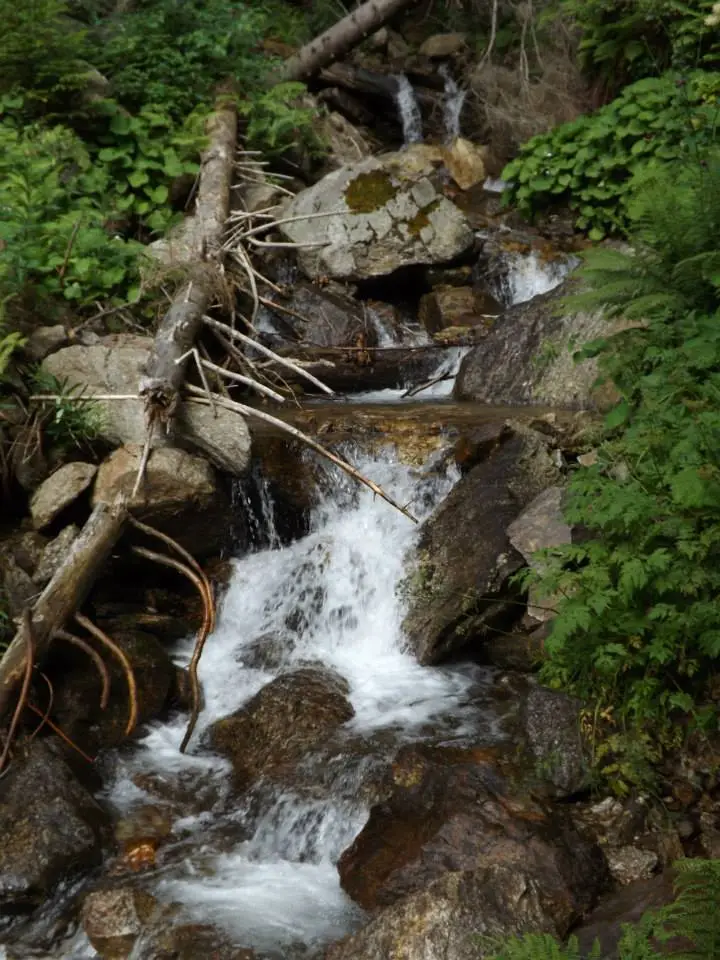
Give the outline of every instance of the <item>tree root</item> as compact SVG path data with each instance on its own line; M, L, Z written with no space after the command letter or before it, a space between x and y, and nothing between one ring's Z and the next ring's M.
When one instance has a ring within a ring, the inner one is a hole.
M108 636L90 620L79 613L75 613L75 620L82 626L94 637L110 649L122 665L127 682L129 698L129 714L124 736L129 736L137 724L138 711L137 686L132 666L125 652Z
M0 773L2 772L6 764L16 733L18 724L28 700L34 664L34 645L30 610L26 608L22 613L21 629L25 644L25 668L22 686L12 718L0 759Z
M110 686L110 679L108 670L100 654L88 643L83 639L63 629L55 631L54 636L72 644L82 650L93 662L101 678L102 684L102 689L100 703L101 709L106 709L109 700Z

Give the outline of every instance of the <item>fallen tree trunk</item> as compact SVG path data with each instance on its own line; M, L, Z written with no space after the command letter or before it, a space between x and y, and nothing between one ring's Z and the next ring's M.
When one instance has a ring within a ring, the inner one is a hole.
M409 4L412 0L368 0L360 6L312 41L304 46L283 65L278 76L274 77L274 82L305 79L328 64L338 59L368 36L377 30L396 13Z
M218 100L215 111L208 120L206 128L210 143L203 155L194 213L183 222L177 232L168 240L156 245L155 253L170 265L187 268L188 280L177 293L159 327L139 385L139 394L145 400L147 421L150 427L158 420L167 424L176 410L185 371L185 356L192 347L202 325L202 318L222 288L219 266L225 224L229 214L231 185L237 138L237 113L234 105L226 98Z
M47 651L53 636L83 603L97 576L98 570L106 560L122 532L128 514L123 504L110 505L101 503L96 506L60 567L41 594L31 612L31 627L35 658L39 662ZM27 646L24 631L19 629L0 662L0 717L5 716L14 694L22 680L26 661Z

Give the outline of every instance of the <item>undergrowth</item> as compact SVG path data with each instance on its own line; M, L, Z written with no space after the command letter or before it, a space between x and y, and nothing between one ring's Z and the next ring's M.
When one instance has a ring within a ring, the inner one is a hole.
M676 862L675 901L666 907L647 912L637 924L624 924L617 950L618 960L718 960L720 953L720 860L687 859ZM564 946L549 934L530 933L504 941L481 940L490 960L599 960L604 955L598 941L589 951L581 950L577 937L571 937Z
M582 276L589 289L566 304L576 308L598 308L624 319L625 331L588 345L580 356L598 356L603 374L615 384L622 398L606 418L604 441L598 447L596 465L577 470L569 486L566 519L588 531L588 540L546 551L538 575L530 574L544 595L562 596L547 644L542 680L583 697L589 705L597 742L596 765L615 788L624 792L652 776L652 766L664 752L680 747L691 733L718 733L717 683L720 636L720 155L709 151L691 161L653 168L634 182L628 209L633 253L598 249L587 252Z

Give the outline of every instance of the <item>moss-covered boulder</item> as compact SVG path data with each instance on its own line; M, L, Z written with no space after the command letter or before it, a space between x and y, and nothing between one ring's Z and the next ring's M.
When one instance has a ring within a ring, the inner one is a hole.
M297 195L285 212L288 217L310 217L287 223L281 228L289 239L300 244L318 244L298 250L298 263L307 276L357 280L390 274L399 268L412 265L441 263L451 260L469 249L474 241L474 234L464 214L442 194L438 173L443 161L442 151L419 145L403 151L366 159L333 171L313 186Z

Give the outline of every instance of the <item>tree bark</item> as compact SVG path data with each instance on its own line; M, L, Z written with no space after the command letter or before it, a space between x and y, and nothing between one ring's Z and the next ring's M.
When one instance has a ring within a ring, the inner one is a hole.
M409 4L412 0L368 0L360 6L312 41L303 47L285 63L275 81L300 80L310 76L328 64L340 58L348 51L377 30L396 13Z
M203 155L194 213L184 221L172 237L156 246L156 255L173 266L186 266L189 279L179 290L159 327L139 385L139 394L144 398L149 423L156 419L167 422L175 412L184 378L186 362L180 360L192 347L202 324L202 319L221 287L219 268L225 224L229 214L230 194L237 137L237 113L234 105L221 98L206 127L210 143Z
M40 661L46 652L54 634L83 603L97 576L98 570L106 560L122 532L127 516L125 505L100 503L96 506L60 567L39 597L32 611L32 631L36 660ZM19 629L0 662L0 718L6 714L14 693L22 679L25 664L26 646L22 629Z

